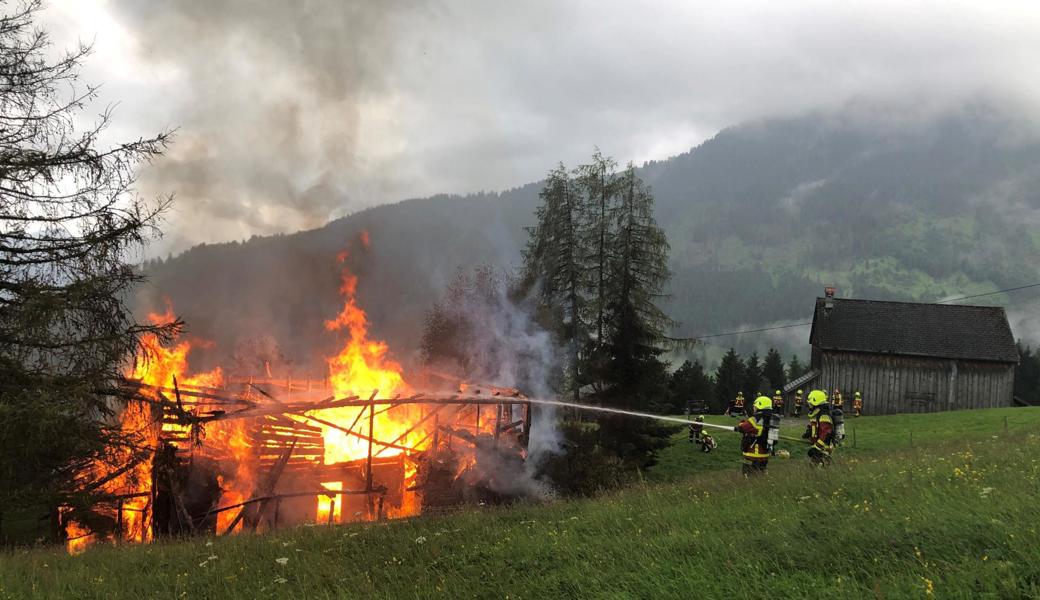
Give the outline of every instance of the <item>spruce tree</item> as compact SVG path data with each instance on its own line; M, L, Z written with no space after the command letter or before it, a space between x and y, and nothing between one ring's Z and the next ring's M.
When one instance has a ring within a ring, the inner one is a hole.
M743 390L745 378L745 366L743 361L732 347L723 357L715 374L715 401L711 407L711 413L722 413L731 401L736 397L737 393Z
M679 413L684 411L688 403L692 401L696 403L703 402L710 407L712 403L712 383L700 362L693 362L686 360L672 375L669 382L669 389L671 398L670 407L672 412Z
M788 380L794 380L805 374L808 370L808 366L802 364L797 355L793 355L789 363L788 370Z
M766 392L763 388L763 375L762 366L756 351L748 357L745 367L743 388L745 397L749 402L754 400L760 394Z
M1020 340L1017 344L1020 360L1015 370L1014 389L1014 396L1031 405L1040 405L1040 352L1035 352L1028 346L1023 346Z
M619 407L650 411L664 411L666 368L660 357L664 350L665 331L673 322L657 305L670 275L667 264L669 246L664 233L653 216L653 197L649 189L638 177L631 163L615 184L620 196L612 227L615 232L607 252L610 257L608 283L604 310L602 346L607 368L598 375L605 385L601 398L606 403ZM655 464L655 451L667 445L672 428L647 420L634 421L611 418L600 421L605 445L613 447L622 458L643 467Z
M782 390L787 381L782 357L776 349L770 348L766 357L763 368L763 376L769 382L770 388L768 396L772 394L775 390Z
M80 64L90 50L85 45L62 54L53 51L47 33L39 28L41 2L31 1L8 5L0 19L0 295L0 507L9 510L26 507L43 514L60 506L80 522L87 522L86 508L105 500L102 470L90 468L102 462L114 472L125 472L148 453L139 433L122 431L114 417L121 404L105 393L119 383L140 349L141 336L151 333L166 341L181 327L179 321L158 327L136 323L126 302L142 277L131 261L158 232L157 225L170 200L144 201L134 193L136 167L160 155L168 139L167 134L102 147L103 133L110 123L110 113L104 113L92 124L83 121L81 111L96 97L96 88L79 84Z

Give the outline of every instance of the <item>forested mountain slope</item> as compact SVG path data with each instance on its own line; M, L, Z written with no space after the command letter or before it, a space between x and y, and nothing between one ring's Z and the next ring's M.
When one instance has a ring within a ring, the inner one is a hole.
M981 110L968 112L914 123L855 114L819 115L754 123L728 129L683 155L644 165L641 172L657 198L657 215L671 242L674 276L667 308L681 323L677 334L700 334L806 317L823 284L838 284L842 296L930 300L1040 282L1040 144L1021 124ZM167 296L195 334L215 342L216 353L230 354L246 340L269 336L277 340L286 359L302 366L327 353L334 343L322 323L338 311L339 267L334 258L363 229L371 232L371 249L350 262L360 271L359 301L369 314L375 334L388 340L400 360L413 359L425 310L457 268L487 262L515 268L537 203L538 183L501 193L432 197L370 208L312 231L226 244L198 246L170 260L146 264L152 282L142 296L142 307L155 308ZM547 171L558 157L546 157Z

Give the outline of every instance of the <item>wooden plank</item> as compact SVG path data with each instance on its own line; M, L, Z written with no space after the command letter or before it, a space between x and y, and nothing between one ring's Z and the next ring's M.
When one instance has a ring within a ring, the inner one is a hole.
M873 415L878 415L883 414L883 403L881 381L882 366L876 363L872 366L871 381L871 398L867 400L871 403L868 414Z
M886 368L884 361L880 361L875 365L874 382L874 399L875 405L874 412L870 414L889 414L889 396L885 378Z
M890 386L892 390L894 405L893 413L909 412L910 408L905 396L906 390L901 381L900 374L900 362L892 358L891 362L892 366L890 372Z
M875 377L877 370L877 365L872 361L865 371L865 375L864 388L862 392L864 401L864 414L877 414L876 398L877 398L875 381Z

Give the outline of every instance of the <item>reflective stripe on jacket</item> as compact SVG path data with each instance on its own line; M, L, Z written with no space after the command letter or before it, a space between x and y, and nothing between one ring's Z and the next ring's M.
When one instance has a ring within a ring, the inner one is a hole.
M832 452L833 446L829 441L834 430L833 423L830 414L820 409L817 409L809 415L810 441L816 448L827 453Z
M743 435L741 446L742 453L745 460L756 462L761 462L768 461L769 453L765 445L761 442L763 427L753 416L740 422L737 426L738 429Z

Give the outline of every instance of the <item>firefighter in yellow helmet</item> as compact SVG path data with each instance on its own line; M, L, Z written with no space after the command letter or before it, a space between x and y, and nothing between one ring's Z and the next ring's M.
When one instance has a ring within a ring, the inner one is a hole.
M861 393L857 390L854 395L853 405L854 415L857 417L861 416L863 407L863 403Z
M795 410L794 417L800 417L804 401L803 394L803 390L799 389L796 393L794 400L794 406Z
M775 390L772 400L773 411L778 414L783 415L785 414L784 409L784 398L781 390Z
M811 445L807 454L813 464L825 465L830 463L834 445L835 430L833 421L831 417L831 409L826 393L822 390L812 390L807 397L809 423L802 437L808 440Z
M742 392L738 392L735 398L728 408L725 414L731 415L744 415L745 411L745 400Z
M761 474L765 473L770 455L768 437L769 427L772 411L772 402L770 398L765 396L759 396L753 403L753 414L739 423L733 430L742 434L741 449L744 460L741 472L746 476Z

